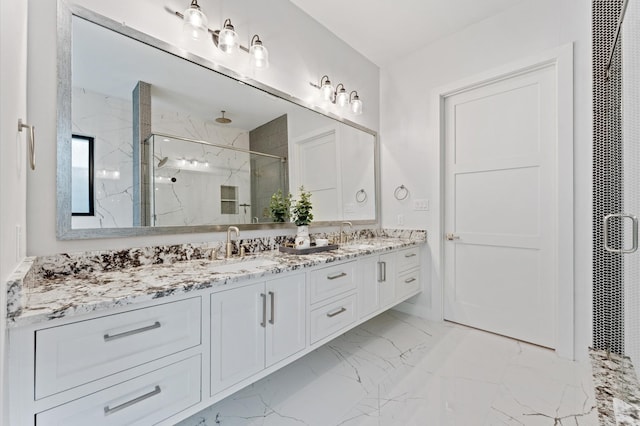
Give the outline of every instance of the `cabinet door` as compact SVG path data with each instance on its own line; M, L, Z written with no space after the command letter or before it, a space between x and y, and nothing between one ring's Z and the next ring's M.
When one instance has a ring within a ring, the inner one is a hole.
M360 269L359 280L358 302L359 306L359 314L360 318L366 317L380 308L379 287L381 286L382 272L382 266L380 265L378 256L372 256L366 258L360 259L359 264Z
M305 291L305 274L296 275L270 281L266 283L267 295L267 308L268 316L266 332L266 367L272 365L305 348L306 344L306 321L305 308L306 304Z
M247 378L264 369L265 320L266 295L264 291L264 283L258 283L253 285L211 294L211 391L212 395Z
M387 253L380 256L381 270L382 277L381 277L379 285L380 299L380 306L385 307L393 303L396 297L395 293L396 271L396 253Z

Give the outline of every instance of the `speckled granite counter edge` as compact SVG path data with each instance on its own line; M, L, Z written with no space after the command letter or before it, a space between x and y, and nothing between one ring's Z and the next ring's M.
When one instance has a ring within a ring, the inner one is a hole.
M640 425L640 386L633 366L629 358L607 353L603 351L590 350L590 353L597 405L600 424L605 426Z
M260 253L262 257L276 258L279 262L275 266L236 273L212 274L204 269L199 277L186 276L177 284L165 285L142 285L130 294L123 294L121 290L117 297L101 297L85 303L67 295L74 288L68 289L64 284L67 277L71 280L78 271L93 274L126 272L133 267L146 268L146 272L186 265L191 261L199 259L204 260L211 252L212 244L191 244L138 248L116 251L95 251L25 259L12 274L8 283L7 323L10 328L38 323L69 316L106 310L175 295L181 295L194 291L222 286L319 265L416 245L426 242L426 232L414 230L377 230L367 235L384 243L379 247L368 249L347 249L307 256L285 255L272 251ZM32 301L39 296L38 292L43 280L57 275L57 280L66 292L58 299L39 304ZM279 238L269 237L270 242L243 240L243 244L258 244L262 247L272 247L268 244L278 244ZM85 285L79 292L87 290Z

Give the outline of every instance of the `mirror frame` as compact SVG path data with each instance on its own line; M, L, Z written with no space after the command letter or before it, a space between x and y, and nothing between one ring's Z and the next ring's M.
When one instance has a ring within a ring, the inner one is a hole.
M229 226L237 226L242 230L261 230L280 229L290 231L296 228L294 223L272 223L152 227L148 226L134 227L73 229L71 209L71 143L72 127L71 104L71 55L72 17L76 16L167 53L208 69L225 77L230 78L294 104L320 114L374 136L375 219L371 220L352 220L353 225L378 225L380 217L380 170L378 133L349 120L345 119L269 86L249 78L206 59L103 16L81 6L67 4L66 0L57 0L57 6L57 164L56 168L57 220L56 228L58 240L90 239L171 234L217 232L225 232ZM334 221L314 221L313 226L337 226L344 220Z

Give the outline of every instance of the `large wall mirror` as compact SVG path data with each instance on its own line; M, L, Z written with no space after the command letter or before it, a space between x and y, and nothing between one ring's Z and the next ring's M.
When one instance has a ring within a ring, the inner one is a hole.
M323 114L302 102L263 85L243 78L210 62L82 8L60 4L58 11L58 73L60 81L58 92L58 163L57 167L58 211L58 239L67 239L225 230L230 224L246 229L274 228L292 225L274 222L269 207L271 196L279 191L297 196L300 185L311 192L314 209L314 223L327 225L346 220L356 223L376 224L378 217L378 146L375 132L334 116ZM91 168L77 155L73 158L73 140L92 140ZM84 214L73 214L79 192L84 198L90 193L92 210Z

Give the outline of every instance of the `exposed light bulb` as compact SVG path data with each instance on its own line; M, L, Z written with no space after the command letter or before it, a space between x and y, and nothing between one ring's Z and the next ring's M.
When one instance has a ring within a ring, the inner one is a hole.
M201 10L196 0L192 0L191 4L188 9L184 12L183 31L191 38L195 40L200 40L205 38L208 34L208 21L206 15Z
M349 96L344 88L345 87L342 87L336 96L336 104L341 107L344 107L349 104Z
M252 40L250 48L249 53L251 57L251 61L252 65L256 68L268 68L269 64L269 57L268 50L263 46L262 42L256 34Z
M230 19L227 19L223 25L223 29L219 32L218 37L218 48L222 51L229 54L234 52L238 46L238 37L233 25L231 23Z
M358 115L362 114L363 110L363 104L361 100L360 100L356 97L351 103L351 110L353 114Z
M334 88L330 81L327 79L323 84L321 88L321 92L323 100L328 101L330 101L333 95L334 89Z

